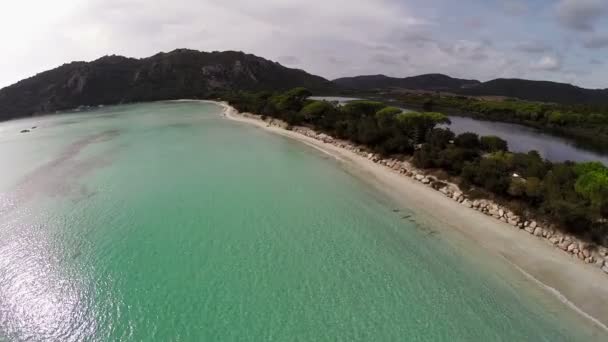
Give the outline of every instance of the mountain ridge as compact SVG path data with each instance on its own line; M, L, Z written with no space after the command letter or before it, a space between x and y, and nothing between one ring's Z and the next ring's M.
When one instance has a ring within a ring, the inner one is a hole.
M346 88L357 91L386 90L402 89L407 90L442 91L459 95L478 96L496 96L516 98L523 100L543 102L551 102L563 104L575 104L608 106L608 89L587 89L570 84L550 81L543 81L512 78L500 78L484 82L474 80L460 79L441 74L426 74L402 78L390 77L383 75L367 75L334 79L333 82Z
M608 105L608 89L587 89L570 84L550 81L533 80L529 80L514 78L500 78L481 83L481 84L475 87L460 90L459 93L469 95L479 96L486 95L504 96L533 101L546 102L552 102L564 104Z
M370 90L374 88L399 88L423 90L450 90L457 88L474 85L480 83L480 81L454 78L443 74L433 73L402 78L390 77L382 74L374 75L364 75L352 77L346 77L333 80L337 85L348 88L354 88L360 90Z
M284 90L300 86L306 87L314 91L332 91L335 87L330 81L298 69L287 68L276 62L238 51L207 52L185 49L179 49L169 52L161 52L149 57L139 59L114 55L104 56L90 62L71 62L20 81L7 87L0 89L0 120L5 120L70 109L77 107L184 98L205 98L217 92L238 91Z

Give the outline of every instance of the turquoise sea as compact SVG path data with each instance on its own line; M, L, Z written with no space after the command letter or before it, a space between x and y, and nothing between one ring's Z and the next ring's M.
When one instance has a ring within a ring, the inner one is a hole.
M0 340L13 341L390 341L604 341L607 337L558 301L498 259L473 257L474 245L455 244L439 230L420 222L415 212L400 208L318 151L297 142L222 117L219 105L194 102L168 102L107 107L86 113L66 114L0 123ZM36 126L29 134L18 132Z

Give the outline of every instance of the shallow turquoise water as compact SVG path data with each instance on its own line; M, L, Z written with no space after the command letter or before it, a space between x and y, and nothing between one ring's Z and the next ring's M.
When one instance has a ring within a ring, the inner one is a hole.
M222 119L219 107L209 104L183 102L133 105L107 108L91 113L65 115L0 123L0 162L3 166L0 187L0 340L129 341L551 341L601 340L602 336L565 307L526 282L500 262L480 262L433 228L417 222L416 214L403 209L394 213L392 204L313 149L249 126ZM26 135L17 132L35 124L39 127Z

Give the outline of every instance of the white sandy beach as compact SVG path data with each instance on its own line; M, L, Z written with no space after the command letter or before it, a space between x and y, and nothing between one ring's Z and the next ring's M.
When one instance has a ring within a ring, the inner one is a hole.
M600 269L588 266L581 261L562 252L540 239L536 238L521 230L474 210L466 208L424 185L345 149L310 138L298 133L271 126L260 120L243 116L226 104L214 102L225 107L225 116L229 119L253 125L271 132L294 139L317 149L335 158L348 169L376 187L400 205L413 210L418 214L431 220L461 237L471 241L488 252L504 258L516 269L524 273L532 282L536 282L583 316L594 321L600 329L608 330L608 277Z

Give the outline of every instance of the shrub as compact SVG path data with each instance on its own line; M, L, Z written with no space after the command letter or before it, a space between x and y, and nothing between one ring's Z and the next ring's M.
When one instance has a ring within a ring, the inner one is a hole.
M483 136L485 137L481 137L480 142L481 148L485 151L489 152L508 151L508 145L506 141L498 137L494 136Z
M456 146L469 149L476 149L480 147L480 143L478 134L473 133L465 133L458 135L455 140L455 142Z

